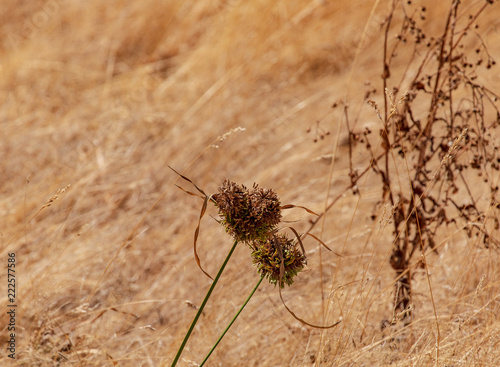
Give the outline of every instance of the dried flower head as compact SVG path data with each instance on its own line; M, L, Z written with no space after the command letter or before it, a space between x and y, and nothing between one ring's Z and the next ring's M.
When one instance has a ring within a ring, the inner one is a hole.
M257 244L251 254L254 264L258 269L258 271L262 276L267 278L271 284L279 284L282 289L286 283L289 287L293 282L293 278L303 269L306 259L304 255L297 247L295 241L287 238L285 234L269 236L266 241ZM282 261L284 265L283 274L280 276L280 269Z
M219 188L219 193L213 195L212 197L218 209L222 224L226 227L226 231L237 240L243 242L250 244L254 241L264 241L266 237L275 227L280 222L281 216L280 200L277 194L271 189L266 189L260 188L255 183L252 190L248 190L244 185L240 185L225 179L223 183Z

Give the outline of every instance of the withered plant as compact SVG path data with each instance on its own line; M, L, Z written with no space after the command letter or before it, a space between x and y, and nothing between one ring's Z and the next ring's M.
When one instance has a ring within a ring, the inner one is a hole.
M232 325L264 279L268 279L271 284L278 285L279 293L282 303L292 316L302 323L312 327L325 329L333 327L341 321L325 326L315 325L305 321L293 313L284 302L281 292L285 285L292 286L295 276L303 269L307 262L305 251L301 238L305 235L311 236L327 249L331 251L325 243L315 236L309 233L301 235L292 227L287 227L296 235L292 240L284 233L279 233L283 228L278 227L282 216L282 209L301 208L312 214L317 214L302 206L290 205L282 205L278 196L274 190L261 188L254 184L252 190L225 179L216 194L208 195L188 178L169 167L179 176L193 185L199 193L189 191L177 186L186 193L203 198L203 203L195 233L193 245L196 262L205 275L213 279L212 285L206 295L183 341L171 366L176 365L191 333L225 267L238 243L245 243L251 250L251 258L261 277L252 292L203 361L200 366L204 364ZM201 220L206 212L208 202L213 203L218 210L219 218L218 223L224 226L228 234L234 239L234 243L215 278L211 277L202 267L197 251L197 241L199 236Z
M383 201L388 199L393 208L394 241L390 261L397 277L394 305L395 311L411 310L412 302L411 286L412 270L415 254L423 254L417 264L427 270L425 251L429 248L438 251L435 240L438 229L445 225L453 225L466 231L468 236L480 236L484 246L499 245L493 233L498 231L498 173L500 160L498 153L500 142L498 138L500 115L497 104L498 96L480 81L478 74L487 74L496 63L476 30L478 18L494 1L486 1L468 17L460 9L461 1L452 2L441 34L428 34L421 24L426 20L426 9L422 7L412 9L394 0L391 12L386 21L385 30L382 81L384 91L383 128L380 133L384 155L381 161L373 159L372 169L381 177ZM407 70L414 70L413 75L391 76L391 64L399 57L407 57ZM405 17L394 41L390 42L392 20L399 5ZM401 94L399 101L395 102L395 94ZM373 152L369 145L364 145L368 151ZM470 42L478 43L472 48ZM402 85L409 86L402 91Z
M374 109L383 125L375 138L369 128L356 132L348 123L349 139L351 189L358 195L357 183L361 177L371 170L381 179L381 199L377 206L389 203L392 207L393 240L389 263L396 273L394 308L393 322L400 320L409 323L412 315L412 277L417 266L423 268L429 277L425 255L430 251L439 251L436 241L438 230L445 226L453 226L466 232L469 237L475 236L486 247L499 247L499 198L498 173L500 165L500 113L498 107L498 95L487 87L484 82L493 71L496 63L479 33L478 22L482 14L490 9L494 1L485 1L481 4L462 10L461 1L452 1L447 16L443 21L441 30L436 34L426 21L427 8L395 0L382 28L384 34L381 67L381 89L383 104L382 108L372 99L379 91L372 87L366 94L366 100ZM360 172L353 168L352 153L353 149L365 149L371 156L370 166ZM405 72L401 75L392 74L392 65L396 62L406 64Z

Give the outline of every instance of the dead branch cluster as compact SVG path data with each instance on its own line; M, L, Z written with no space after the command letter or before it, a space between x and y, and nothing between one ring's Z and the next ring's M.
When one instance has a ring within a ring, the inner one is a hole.
M457 1L452 3L440 34L427 30L425 7L415 7L410 3L395 2L383 25L384 39L382 78L384 107L380 109L371 97L378 92L372 86L366 95L366 100L374 109L382 124L378 137L373 137L370 129L355 133L349 126L350 174L352 190L357 194L357 182L366 170L361 173L354 169L351 151L356 148L366 150L371 156L370 168L381 179L382 197L378 206L388 203L393 206L392 219L394 237L390 263L397 275L394 309L398 312L412 307L411 292L412 269L425 263L413 260L416 253L425 254L426 250L438 251L436 237L440 228L453 225L486 247L499 247L499 220L498 173L500 166L499 147L500 112L497 105L498 95L488 88L485 81L496 63L478 31L482 14L488 11L493 1L486 1L468 16ZM395 61L408 65L403 75L392 73ZM402 13L402 20L396 25L396 20Z

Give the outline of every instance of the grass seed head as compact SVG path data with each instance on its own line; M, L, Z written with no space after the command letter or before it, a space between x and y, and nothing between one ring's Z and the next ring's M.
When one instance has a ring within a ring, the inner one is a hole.
M218 209L222 224L226 227L226 231L237 240L245 243L250 244L254 241L265 241L266 237L280 221L281 217L280 201L278 195L271 189L267 189L259 188L255 183L252 190L247 189L244 185L239 185L226 179L219 188L219 193L212 196Z
M278 284L283 289L285 284L289 286L293 284L294 278L303 268L306 260L305 256L297 247L295 241L287 238L285 234L268 237L266 241L259 243L253 251L251 256L254 264L258 269L260 275L266 277L272 285ZM283 257L284 269L282 279L280 279L280 266ZM280 255L280 247L281 248L282 258Z

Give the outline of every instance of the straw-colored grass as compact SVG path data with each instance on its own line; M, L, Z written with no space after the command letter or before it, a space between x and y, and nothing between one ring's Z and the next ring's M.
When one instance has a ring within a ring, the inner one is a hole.
M0 360L1 365L38 366L169 366L210 282L195 263L191 247L202 201L175 188L177 177L166 165L183 172L210 194L227 178L250 187L254 182L277 191L283 204L303 205L321 214L329 191L329 201L349 186L349 162L343 106L331 109L333 102L346 102L357 130L382 128L376 112L362 100L370 87L378 89L371 97L382 104L382 23L390 8L389 1L235 1L72 1L11 1L3 5L0 26L1 175L0 192L1 325L7 325L7 253L16 253L16 361L7 357L8 330L2 326ZM452 226L439 232L439 252L426 254L435 303L431 302L426 271L417 271L413 281L414 321L406 328L388 325L393 317L394 273L388 262L393 236L387 220L390 207L374 212L374 204L381 199L379 180L371 172L359 182L360 196L347 191L312 232L345 258L328 253L310 238L305 240L309 270L299 273L293 286L282 291L288 306L299 316L315 324L343 320L335 329L322 331L299 324L282 306L277 289L264 282L210 359L209 366L362 366L385 365L412 366L491 366L500 365L500 271L498 249L485 247ZM259 279L247 247L239 246L232 257L184 351L180 365L193 366L200 362ZM203 267L211 274L217 271L233 242L210 216L204 216L197 245ZM493 57L500 57L498 1L478 20L479 30ZM449 2L425 1L428 29L441 30ZM312 215L300 210L288 210L284 218L300 231L307 230ZM370 156L359 149L353 159L361 170L369 164ZM487 74L489 88L499 90L498 71ZM407 64L395 62L391 71L401 76ZM66 185L72 185L47 207L46 202ZM484 1L472 0L463 9L479 7ZM213 206L207 213L216 216Z

